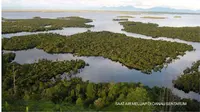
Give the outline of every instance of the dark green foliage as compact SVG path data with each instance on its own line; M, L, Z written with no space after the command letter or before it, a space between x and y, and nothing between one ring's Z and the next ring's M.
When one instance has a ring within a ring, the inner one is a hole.
M102 32L87 32L74 35L66 37L67 36L63 36L56 34L41 34L31 35L25 36L13 37L9 39L3 39L3 49L8 50L17 50L30 49L35 47L43 50L49 53L73 53L77 55L84 56L102 56L110 59L114 61L118 61L130 68L134 68L140 70L145 73L151 73L152 70L157 71L161 70L165 64L171 62L172 59L176 59L178 55L184 55L184 52L193 50L192 46L180 43L174 42L158 41L141 39L137 38L128 37L124 34L114 33L104 31Z
M184 71L184 74L178 77L178 79L173 81L175 87L186 92L193 91L199 93L200 93L200 60L199 60L195 63L192 64L194 65L190 68L186 68Z
M200 27L159 27L158 24L148 23L137 22L133 22L127 21L129 22L120 22L120 24L124 26L124 30L128 32L136 33L145 35L154 37L154 38L158 37L162 37L175 38L183 40L196 42L200 42Z
M79 69L84 68L85 64L86 65L84 61L82 60L61 61L53 62L54 61L43 60L39 60L38 63L20 65L20 64L13 62L14 63L9 63L11 58L13 59L13 54L4 54L3 57L3 68L3 72L2 76L3 82L3 96L11 96L11 95L15 96L16 94L17 98L31 99L29 98L31 97L36 98L38 99L41 93L40 92L47 87L48 87L52 86L55 82L56 81L61 79L61 75L64 73L68 74L68 77L71 77L72 74L76 74L77 73Z
M92 27L92 25L88 25L84 23L92 22L92 20L79 17L66 17L54 19L43 18L37 17L32 18L34 19L4 19L4 22L2 24L2 32L3 34L8 33L26 32L46 31L49 30L62 29L64 27Z
M3 54L2 61L2 71L3 69L2 74L4 74L4 71L8 68L10 67L10 62L12 62L15 58L15 54L13 53L5 53L7 54Z
M118 102L168 102L173 101L177 102L182 100L173 95L169 89L156 87L152 88L142 86L142 84L138 83L92 83L88 81L82 81L82 79L77 77L65 79L61 80L59 74L66 72L74 71L75 73L77 67L79 69L84 67L85 63L80 60L74 61L70 61L54 62L45 60L41 60L37 63L21 65L10 61L13 59L13 54L4 54L3 58L8 66L3 65L4 69L3 78L2 94L3 92L2 101L2 111L26 111L24 110L32 111L94 111L98 110L103 111L141 111L141 110L149 112L150 111L172 111L170 110L188 111L192 110L199 111L199 102L186 99L184 102L189 102L189 106L182 106L178 108L176 106L168 107L163 108L163 106L126 106L114 105Z
M80 78L73 78L69 80L57 81L49 87L40 90L41 93L37 93L36 91L32 91L30 95L28 100L20 98L9 100L13 96L4 97L3 104L3 110L10 110L21 111L25 110L25 107L28 107L30 111L41 111L48 110L61 111L59 110L66 111L71 111L75 110L77 111L86 110L117 111L142 111L140 110L147 111L169 111L173 110L186 111L190 111L192 110L199 111L199 106L200 106L199 102L190 100L189 99L185 100L181 100L180 98L176 98L170 91L169 89L163 88L157 88L156 92L154 88L142 87L138 86L141 84L129 83L105 83L93 84L97 87L95 93L95 98L87 97L86 91L87 91L86 87L92 83L87 82L83 82ZM185 106L156 106L146 105L142 106L120 105L116 105L115 106L116 102L160 102L189 102L189 104ZM81 90L79 94L74 88L79 84L81 84ZM118 89L111 95L113 96L107 95L112 91L113 87ZM35 96L39 97L37 102ZM6 108L6 101L8 106Z
M15 53L5 53L7 54L3 54L3 56L2 60L3 64L5 63L9 63L13 61L15 58Z
M95 84L91 83L90 82L87 86L86 90L86 94L88 98L93 99L95 98Z
M48 33L50 34L38 34L34 35L20 36L12 37L11 39L7 38L3 38L2 41L2 48L8 50L19 50L35 48L37 46L41 44L44 45L42 44L48 45L47 47L52 45L54 46L56 45L59 46L61 45L57 44L58 43L64 41L65 36L61 36L57 34ZM54 43L56 44L54 45L53 45Z

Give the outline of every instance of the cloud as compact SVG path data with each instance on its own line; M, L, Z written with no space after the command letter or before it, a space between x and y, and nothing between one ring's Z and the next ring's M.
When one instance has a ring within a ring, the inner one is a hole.
M166 7L178 9L185 9L196 10L200 10L200 0L2 0L2 5L3 9L8 8L16 8L21 9L25 8L42 9L49 9L53 8L60 9L82 9L93 8L97 8L105 6L109 7L128 6L133 6L139 8L143 8L162 7Z

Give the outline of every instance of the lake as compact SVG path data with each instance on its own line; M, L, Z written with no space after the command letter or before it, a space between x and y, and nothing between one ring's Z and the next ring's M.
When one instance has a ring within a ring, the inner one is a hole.
M118 16L130 15L136 17L128 20L132 21L136 21L156 23L160 26L172 26L176 27L187 26L200 26L200 15L180 14L181 18L175 18L173 17L179 14L138 14L136 15L115 13L109 12L58 12L54 13L46 12L3 12L2 15L5 18L31 18L37 16L49 18L63 17L68 16L78 16L93 19L93 22L89 23L96 26L92 28L65 28L62 30L57 30L41 32L24 32L9 34L3 34L3 37L9 38L13 36L27 35L31 34L52 32L50 33L58 33L62 35L72 35L78 33L86 32L87 30L96 31L109 31L119 33L123 33L131 37L147 39L159 40L176 42L185 43L191 45L196 49L195 51L187 52L184 56L180 56L180 59L177 59L164 68L163 68L161 72L154 72L149 75L145 74L133 69L129 69L117 62L114 62L108 59L101 57L77 57L70 54L49 54L41 50L35 48L35 49L16 51L16 56L15 61L21 64L37 62L38 59L61 60L82 59L91 66L84 68L77 76L83 77L83 80L88 80L92 82L140 82L150 87L156 86L163 87L167 87L171 89L173 93L183 98L191 98L200 101L200 95L194 92L186 93L182 91L175 89L172 84L172 80L176 79L183 71L186 68L191 66L194 61L200 60L200 43L191 42L187 42L182 40L176 39L172 39L163 37L157 38L153 38L148 36L120 31L124 28L116 21L112 20ZM151 19L139 18L144 16L150 16L167 17L167 19Z

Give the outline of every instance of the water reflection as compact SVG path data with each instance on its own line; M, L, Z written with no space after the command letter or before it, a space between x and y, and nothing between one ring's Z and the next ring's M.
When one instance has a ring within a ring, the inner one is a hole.
M69 13L71 12L55 13L32 12L30 13L25 12L21 13L3 13L3 17L8 18L31 18L35 16L38 16L52 18L67 16L79 16L92 19L95 21L88 23L96 26L92 28L65 28L62 30L58 30L43 32L34 32L32 33L24 32L12 34L4 34L3 37L8 37L15 36L32 34L39 33L45 33L49 32L58 33L62 35L70 35L87 31L89 29L92 31L109 31L119 33L123 33L131 37L147 39L159 40L175 42L184 43L191 45L197 50L188 52L183 56L179 59L175 60L160 72L154 72L150 75L143 74L139 71L133 69L131 70L126 67L121 65L121 64L102 57L77 57L70 54L48 54L42 50L34 49L28 50L16 51L16 56L15 61L21 64L26 63L30 63L37 62L38 59L61 60L82 59L87 63L89 63L90 66L85 67L81 73L76 74L84 79L82 80L89 80L93 82L140 82L151 87L156 86L162 86L167 87L172 89L173 93L183 98L189 98L196 99L200 101L200 95L193 92L191 92L188 94L174 88L173 89L172 80L176 79L182 72L186 68L191 66L194 61L200 60L200 43L190 42L182 41L184 40L165 38L166 37L155 38L138 34L130 33L120 30L124 28L117 22L112 20L112 19L122 14L110 13L96 13L92 12L84 13ZM137 21L158 23L161 26L196 26L196 25L200 26L200 15L180 15L183 17L178 19L172 17L175 15L165 14L158 15L160 16L168 17L167 19L159 20L155 20L139 18L146 15L143 14L141 15L131 15L136 17L129 20Z
M76 74L84 79L82 80L89 80L93 82L140 82L151 87L155 86L171 88L173 92L181 97L186 98L191 98L199 100L199 95L195 93L191 92L187 94L182 91L173 88L172 81L173 80L181 73L184 68L188 66L189 62L188 64L180 60L176 60L166 68L163 69L162 72L155 72L150 75L145 74L133 69L129 69L126 67L121 65L120 63L111 61L111 60L103 58L104 57L83 57L85 56L80 57L74 56L71 54L49 54L41 50L34 48L36 49L25 50L19 51L15 51L16 55L16 57L14 61L19 63L21 64L28 63L32 63L36 62L40 59L57 60L64 60L81 59L83 60L91 66L89 66L85 67L80 73Z
M55 30L47 31L33 32L21 32L17 33L3 34L2 37L9 38L15 36L21 36L34 34L43 33L57 33L61 35L68 35L66 36L72 35L78 33L82 33L87 31L89 29L85 28L76 28L71 27L69 28L64 28L61 30Z

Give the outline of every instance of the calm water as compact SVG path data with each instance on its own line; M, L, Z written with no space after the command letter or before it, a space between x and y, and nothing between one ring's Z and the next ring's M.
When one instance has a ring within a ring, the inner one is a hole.
M39 59L60 60L82 59L86 61L90 66L86 67L82 72L77 75L83 78L83 80L89 80L93 82L140 82L151 87L156 86L163 86L172 89L173 93L183 98L189 98L196 99L200 101L200 95L193 92L191 92L188 94L174 88L173 89L172 80L176 79L182 72L186 67L190 67L193 62L200 59L200 43L188 42L177 39L172 39L161 37L152 40L159 40L177 42L189 44L193 46L197 50L190 52L186 52L186 55L185 55L179 59L175 60L165 68L163 68L162 72L154 72L150 75L144 74L139 71L133 69L131 70L126 67L121 65L121 64L102 57L77 57L70 54L49 54L44 52L43 50L35 49L19 51L16 51L16 57L15 61L22 64L25 63L31 63L35 62ZM125 35L130 36L137 38L152 39L151 37L138 34L130 33L125 32L120 30L124 27L120 25L115 21L111 20L122 14L110 13L96 13L92 12L82 13L73 13L69 12L55 13L33 12L13 13L3 13L3 18L31 18L35 16L45 17L52 18L68 16L79 16L93 19L95 22L88 23L96 26L92 28L65 28L62 30L46 31L49 32L58 33L62 35L70 35L87 31L89 29L93 31L108 31L127 34ZM182 18L172 18L176 15L165 14L153 15L148 15L143 14L139 15L131 15L137 18L129 19L132 21L136 21L157 23L161 26L172 26L176 27L185 26L200 26L200 15L182 15L181 14ZM4 34L3 36L8 38L14 36L25 35L39 33L47 33L45 32L36 32L32 33L24 32L19 33L11 34ZM146 19L142 19L143 16L158 16L167 17L167 19L158 20Z

